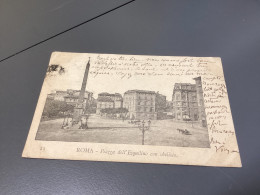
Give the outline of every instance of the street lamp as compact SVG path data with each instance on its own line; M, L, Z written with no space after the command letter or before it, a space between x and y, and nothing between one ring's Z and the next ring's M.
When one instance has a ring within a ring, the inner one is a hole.
M144 136L146 130L147 132L150 128L151 121L149 119L146 126L145 124L146 122L143 120L140 126L140 123L138 126L139 128L142 132L142 145L144 145Z

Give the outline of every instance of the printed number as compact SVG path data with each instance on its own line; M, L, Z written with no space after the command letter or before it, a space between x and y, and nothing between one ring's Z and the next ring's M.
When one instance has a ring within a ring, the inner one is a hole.
M40 147L40 151L45 151L45 147Z

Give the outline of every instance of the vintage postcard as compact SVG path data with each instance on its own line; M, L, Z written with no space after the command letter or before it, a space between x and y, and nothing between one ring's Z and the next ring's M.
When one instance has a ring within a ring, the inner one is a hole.
M156 56L105 54L53 52L49 64L22 157L34 158L127 162L173 164L213 166L236 167L241 167L241 161L234 128L222 66L220 58L212 57L190 57Z

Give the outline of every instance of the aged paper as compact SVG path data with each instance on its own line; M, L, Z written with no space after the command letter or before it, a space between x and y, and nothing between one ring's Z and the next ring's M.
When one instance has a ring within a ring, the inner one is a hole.
M22 156L33 158L105 161L174 164L234 167L241 167L241 162L228 97L222 66L220 58L212 57L185 57L128 55L84 53L53 52L51 57L25 147Z

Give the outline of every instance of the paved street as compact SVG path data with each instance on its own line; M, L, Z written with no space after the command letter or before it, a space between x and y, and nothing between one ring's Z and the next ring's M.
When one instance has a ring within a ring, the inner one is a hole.
M96 115L91 115L88 120L89 129L85 130L79 129L77 125L72 128L66 129L61 129L63 119L59 119L46 121L41 122L37 134L36 139L40 140L57 141L86 142L105 143L130 144L134 144L137 145L142 144L142 132L136 124L130 124L128 120L124 121L117 119L113 119L101 118ZM171 119L166 120L152 120L151 125L149 130L145 132L145 145L175 146L182 147L209 147L209 140L206 128L201 128L195 122L194 124L182 122L176 122ZM176 129L187 129L190 133L190 135L186 135L181 133Z

